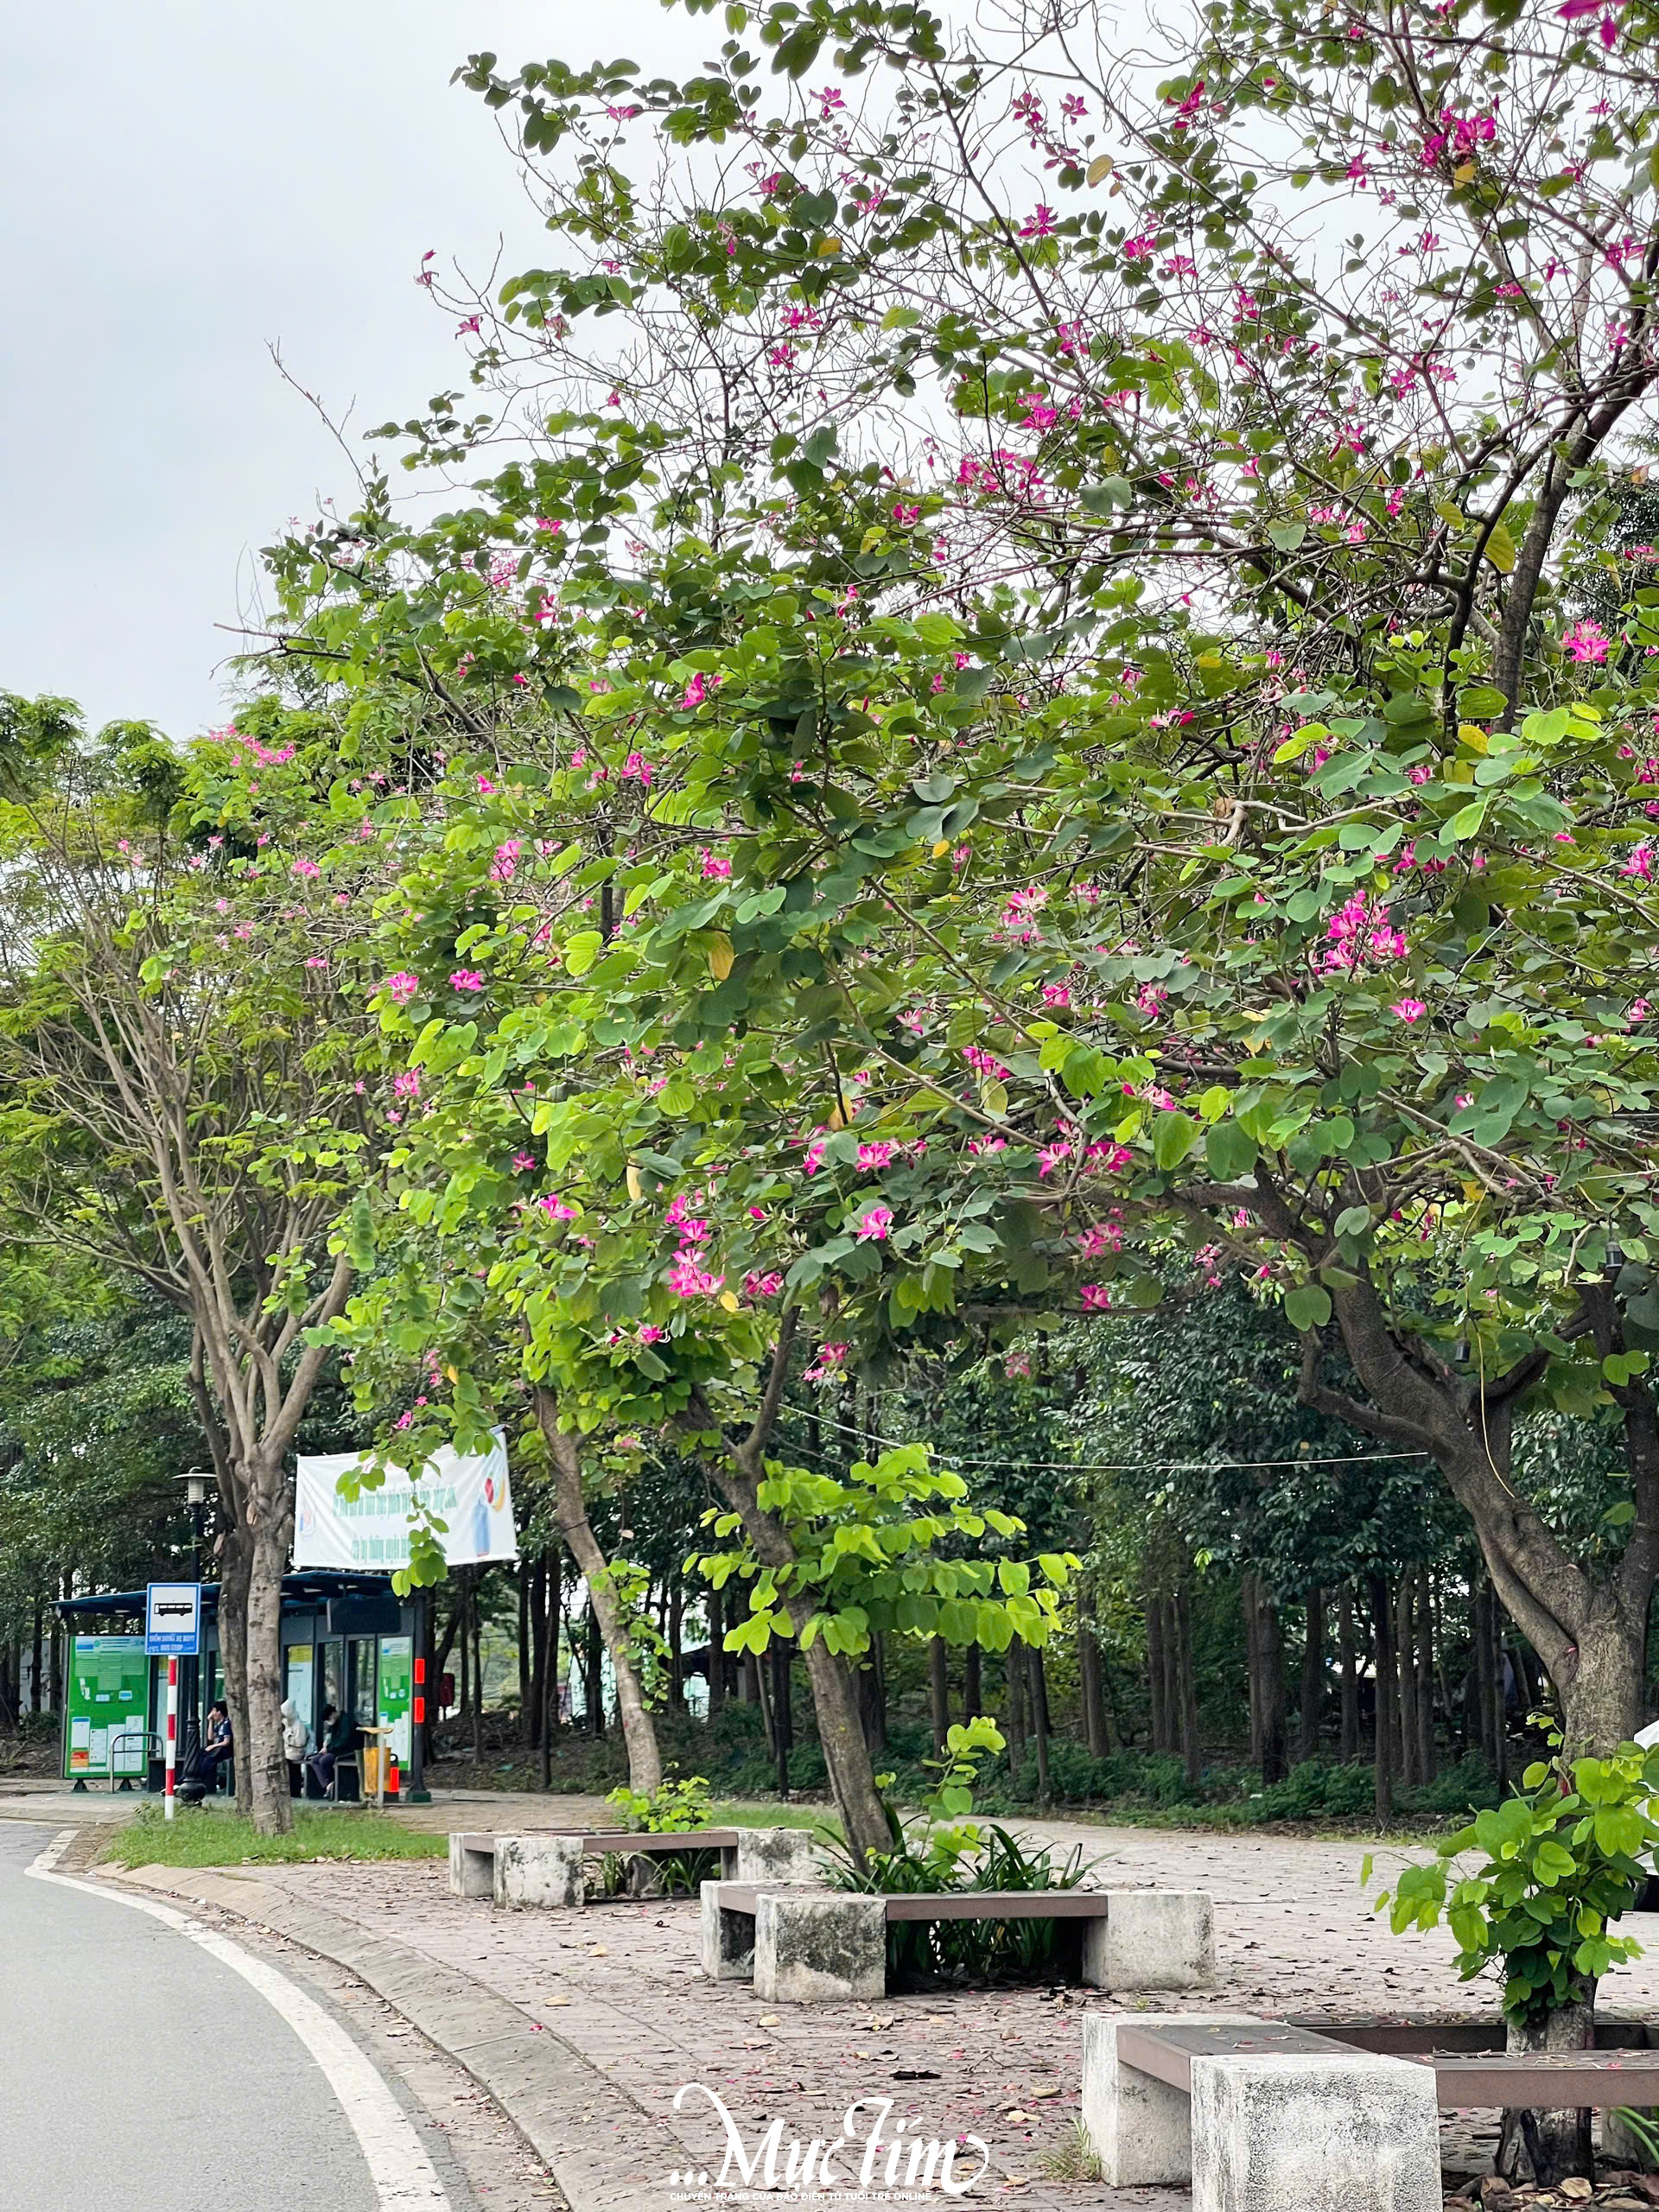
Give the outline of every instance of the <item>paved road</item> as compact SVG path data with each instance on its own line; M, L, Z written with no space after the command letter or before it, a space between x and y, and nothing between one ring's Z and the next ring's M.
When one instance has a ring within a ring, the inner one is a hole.
M21 2212L272 2212L276 2206L302 2206L308 2212L376 2212L381 2201L354 2133L316 2062L268 2001L230 1967L175 1930L122 1904L27 1877L25 1869L51 1840L52 1830L21 1826L0 1831L0 2052L4 2054L4 2119L0 2123L0 2204Z

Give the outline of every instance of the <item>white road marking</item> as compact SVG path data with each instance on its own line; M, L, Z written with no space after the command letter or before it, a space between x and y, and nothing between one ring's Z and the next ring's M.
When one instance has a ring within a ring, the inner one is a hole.
M183 1935L237 1973L271 2005L295 2032L321 2070L359 2143L377 2194L379 2212L448 2212L450 2200L409 2117L370 2060L336 2020L278 1970L202 1923L155 1900L56 1872L56 1863L79 1831L72 1828L60 1832L25 1871L30 1876L139 1910Z

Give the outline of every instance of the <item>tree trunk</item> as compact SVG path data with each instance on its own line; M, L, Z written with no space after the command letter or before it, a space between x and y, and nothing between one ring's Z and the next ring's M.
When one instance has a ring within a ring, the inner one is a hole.
M1196 1789L1202 1780L1202 1758L1195 1666L1192 1648L1190 1590L1184 1582L1176 1591L1173 1605L1181 1751L1188 1784Z
M1355 1764L1360 1757L1360 1737L1357 1664L1352 1591L1344 1586L1338 1599L1338 1633L1340 1671L1340 1756L1344 1764Z
M1033 1729L1038 1767L1038 1792L1039 1803L1046 1807L1052 1801L1049 1753L1050 1732L1045 1669L1040 1649L1033 1645L1027 1651L1025 1671L1030 1694Z
M1298 1757L1302 1762L1318 1758L1325 1694L1325 1592L1318 1586L1307 1592L1305 1601L1305 1630L1300 1695Z
M887 1741L887 1696L884 1640L879 1631L871 1636L870 1649L862 1664L855 1668L853 1676L855 1698L866 1744L873 1758L885 1749Z
M1512 2181L1523 2182L1529 2177L1541 2186L1550 2187L1572 2176L1594 2178L1590 2109L1510 2108L1504 2111L1496 2164L1498 2172ZM1594 1982L1580 1981L1574 1984L1573 2002L1529 2026L1510 2022L1506 2046L1510 2052L1586 2050L1594 2046Z
M38 1592L34 1601L31 1653L31 1681L30 1710L37 1714L46 1708L42 1683L43 1604Z
M683 1580L677 1574L672 1582L669 1594L667 1640L669 1648L669 1696L671 1708L677 1712L684 1704L684 1683L683 1638Z
M1420 1567L1417 1618L1418 1637L1416 1656L1418 1682L1417 1703L1419 1732L1418 1767L1420 1780L1425 1785L1434 1781L1436 1771L1434 1733L1434 1636L1432 1573L1427 1563Z
M1417 1580L1414 1569L1400 1579L1397 1611L1398 1630L1396 1658L1400 1709L1400 1773L1403 1787L1416 1788L1421 1778L1419 1770L1420 1727L1417 1704Z
M1091 1624L1080 1620L1077 1635L1079 1669L1085 1736L1090 1757L1103 1758L1110 1749L1110 1735L1099 1646Z
M1394 1673L1394 1638L1388 1586L1380 1573L1369 1578L1375 1637L1375 1674L1376 1688L1375 1739L1375 1818L1381 1826L1393 1820L1393 1763L1388 1685Z
M963 1658L963 1713L964 1725L968 1725L982 1713L982 1649L976 1642L966 1647Z
M518 1605L518 1664L519 1698L519 1739L526 1745L534 1745L532 1695L533 1676L530 1593L533 1564L526 1554L518 1560L516 1577Z
M480 1592L484 1570L482 1565L474 1567L469 1592L469 1618L473 1658L474 1698L472 1721L473 1741L472 1758L474 1769L481 1768L483 1758L484 1668L481 1643L481 1623Z
M711 1724L722 1711L725 1700L725 1661L723 1650L724 1624L724 1592L710 1588L705 1604L709 1629L709 1719Z
M935 1758L942 1758L945 1751L947 1737L950 1723L948 1649L943 1638L936 1634L931 1637L929 1649L931 1714Z
M280 1466L249 1488L258 1503L259 1518L252 1530L251 1567L248 1592L246 1642L248 1735L234 1746L238 1772L245 1761L249 1768L253 1829L262 1837L290 1834L294 1826L293 1802L289 1793L280 1709L283 1695L281 1636L282 1582L289 1555L292 1516L283 1510L283 1478Z
M803 1654L831 1789L849 1847L861 1854L892 1848L893 1833L875 1785L873 1765L859 1719L849 1670L842 1657L830 1652L820 1637Z
M1170 1749L1170 1732L1165 1703L1166 1684L1163 1650L1163 1623L1161 1599L1149 1594L1145 1601L1145 1619L1147 1643L1151 1739L1151 1749L1154 1754L1161 1754Z
M1250 1741L1249 1764L1260 1772L1263 1765L1264 1751L1263 1703L1262 1691L1261 1624L1255 1574L1246 1572L1240 1578L1240 1605L1245 1639Z
M1024 1690L1024 1646L1017 1638L1010 1643L1005 1654L1005 1713L1003 1731L1007 1741L1011 1786L1016 1795L1023 1776L1026 1746L1026 1726Z
M593 1604L590 1589L585 1618L585 1649L584 1677L587 1702L586 1719L588 1734L596 1739L603 1738L607 1730L607 1714L602 1669L604 1639L599 1615Z
M613 1668L619 1714L628 1758L630 1788L647 1796L662 1786L663 1765L653 1723L632 1656L628 1630L608 1566L589 1522L582 1493L579 1445L575 1438L558 1427L556 1401L551 1393L538 1388L536 1394L537 1419L552 1460L556 1514L559 1532L588 1585L589 1601ZM602 1688L597 1679L590 1688L590 1700L602 1707Z
M773 1735L779 1794L786 1802L791 1793L789 1762L794 1742L792 1719L791 1648L786 1641L774 1635L768 1648L771 1677Z
M1276 1602L1258 1578L1258 1648L1261 1669L1262 1723L1262 1771L1264 1788L1284 1779L1288 1772L1288 1720L1282 1633Z
M221 1555L219 1610L219 1656L234 1743L238 1748L234 1758L236 1804L238 1815L252 1819L251 1760L243 1753L251 1742L247 1674L247 1611L252 1563L252 1533L241 1516L226 1532Z

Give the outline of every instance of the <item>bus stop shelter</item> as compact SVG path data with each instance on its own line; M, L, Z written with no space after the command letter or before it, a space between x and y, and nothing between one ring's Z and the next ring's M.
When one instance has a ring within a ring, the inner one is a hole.
M318 1568L291 1573L283 1580L281 1619L283 1691L319 1743L325 1705L349 1713L359 1726L387 1730L384 1741L397 1758L403 1802L423 1802L424 1714L428 1605L422 1591L399 1599L387 1574ZM141 1590L71 1597L55 1605L65 1626L60 1771L79 1788L99 1780L111 1786L149 1786L165 1727L167 1660L145 1656L143 1630L145 1592ZM180 1761L204 1730L207 1707L224 1693L218 1621L219 1584L203 1583L201 1654L180 1662Z

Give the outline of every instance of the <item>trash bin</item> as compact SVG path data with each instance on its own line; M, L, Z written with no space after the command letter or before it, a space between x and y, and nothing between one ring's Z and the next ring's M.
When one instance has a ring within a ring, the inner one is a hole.
M362 1794L365 1800L378 1796L379 1766L382 1753L379 1745L365 1742L360 1750Z
M165 1763L163 1756L149 1756L148 1761L145 1787L148 1794L163 1794L165 1789Z

